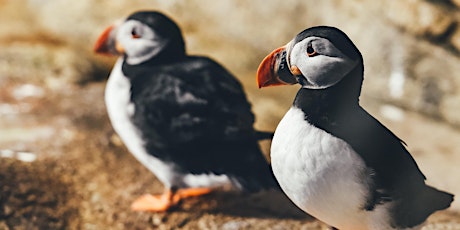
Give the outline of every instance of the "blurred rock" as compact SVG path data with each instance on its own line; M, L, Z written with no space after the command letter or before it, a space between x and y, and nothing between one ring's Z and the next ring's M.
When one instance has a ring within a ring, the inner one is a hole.
M454 48L458 51L460 51L460 28L456 28L451 37L450 42ZM459 1L460 3L460 0Z
M27 83L40 83L52 88L59 88L64 84L84 83L91 80L95 80L105 77L102 74L106 68L103 63L97 62L91 52L91 46L84 44L82 40L69 33L58 33L54 34L44 27L40 25L40 20L36 20L44 15L38 15L36 9L25 7L27 3L32 4L33 1L17 0L19 1L12 1L2 0L0 4L0 48L0 80L11 79ZM67 25L66 28L72 28L72 25ZM57 17L55 21L61 21Z
M404 1L383 1L384 13L389 20L397 26L418 36L437 37L441 36L447 33L449 28L457 21L452 15L449 8L439 6L430 1L422 0L406 0Z
M72 203L72 197L75 193L70 185L62 181L60 173L63 169L57 169L56 164L44 161L37 163L24 163L17 161L3 158L0 162L0 179L3 183L0 187L0 215L0 229L74 229L79 229L79 202Z
M88 53L71 46L67 46L63 44L37 42L33 41L23 41L7 43L0 43L0 78L12 78L23 82L32 83L41 83L53 88L59 88L63 84L69 84L82 83L99 78L102 71L102 67L90 57Z
M460 0L452 0L450 1L458 7L460 7Z

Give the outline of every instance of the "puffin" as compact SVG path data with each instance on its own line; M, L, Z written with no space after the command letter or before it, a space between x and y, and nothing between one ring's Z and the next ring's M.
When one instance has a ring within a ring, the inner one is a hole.
M419 229L431 213L448 208L453 200L453 195L425 184L425 177L406 148L406 144L392 132L360 106L359 98L364 77L363 57L358 49L347 35L338 28L326 26L315 26L304 30L298 34L287 44L273 51L262 60L257 72L257 81L259 88L271 86L301 84L293 103L276 128L271 147L271 164L273 172L283 191L299 208L335 229L348 230L380 229L384 230L397 229Z
M119 56L109 76L105 90L105 102L111 125L131 154L162 182L165 191L161 194L149 194L141 196L132 203L131 209L135 211L163 212L178 206L181 200L191 197L202 196L214 191L227 191L256 192L279 187L269 165L258 144L258 140L271 138L274 133L257 131L253 127L255 118L242 86L238 80L220 64L205 56L191 56L186 53L184 40L180 29L174 21L162 13L155 11L139 11L129 15L126 19L115 23L104 30L95 43L94 49L95 53Z

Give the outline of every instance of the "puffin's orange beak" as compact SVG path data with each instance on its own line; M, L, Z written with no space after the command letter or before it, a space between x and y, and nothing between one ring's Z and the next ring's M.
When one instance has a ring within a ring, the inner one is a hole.
M94 52L102 54L111 54L109 47L109 44L110 34L114 27L114 25L110 25L112 26L107 27L98 38L96 41L94 48Z
M284 47L277 48L264 58L259 67L257 73L257 83L259 88L271 86L284 85L289 85L297 83L296 77L290 73L288 65L285 59L286 51L286 46L282 46ZM286 73L281 77L280 72Z
M94 48L93 47L94 52L101 54L110 55L123 54L124 52L124 47L123 47L117 42L112 33L112 31L116 28L118 24L114 24L106 28L101 34L96 41Z

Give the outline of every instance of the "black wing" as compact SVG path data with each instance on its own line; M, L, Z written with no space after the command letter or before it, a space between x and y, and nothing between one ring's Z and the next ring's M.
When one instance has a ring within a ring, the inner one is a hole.
M147 141L147 146L149 153L159 158L176 164L180 169L195 173L212 172L218 174L234 174L242 180L249 180L243 177L257 176L263 181L262 177L271 178L264 180L272 181L271 173L268 164L259 149L257 142L257 136L253 127L254 117L249 103L241 85L230 73L221 66L208 58L190 57L186 60L176 64L156 67L132 80L132 99L135 104L135 112L132 120L141 127L141 131Z
M449 206L453 199L452 195L435 189L429 186L425 185L425 177L410 154L405 147L403 141L363 109L358 106L347 111L342 111L340 118L329 124L324 129L349 143L354 150L359 154L370 169L373 180L373 184L371 184L371 194L365 207L367 210L371 210L377 205L389 201L396 202L391 211L395 226L404 227L411 227L421 223L432 213L437 210L445 209Z
M425 178L412 157L403 144L402 140L363 109L359 106L342 112L339 119L324 128L334 135L344 140L351 145L354 150L362 157L368 167L372 169L375 173L375 180L377 189L381 189L393 191L398 191L402 189L407 189L412 191L412 187L423 186Z

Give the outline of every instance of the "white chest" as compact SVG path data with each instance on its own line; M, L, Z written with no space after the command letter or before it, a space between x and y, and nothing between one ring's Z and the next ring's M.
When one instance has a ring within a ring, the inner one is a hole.
M136 136L137 134L134 127L131 122L130 119L134 112L134 104L131 103L130 98L130 89L131 85L129 80L123 75L121 70L122 64L122 59L119 59L116 63L110 76L107 83L105 91L105 101L109 117L115 130L120 136L124 136L126 139L128 136Z
M362 182L365 170L364 162L347 143L312 125L305 121L304 114L300 109L292 107L286 114L277 127L273 140L271 150L271 156L273 171L283 190L296 205L308 213L325 222L341 229L360 229L366 221L367 215L362 209L368 192L366 185Z
M122 72L122 66L123 60L120 58L116 63L108 80L105 92L105 101L109 117L112 125L117 134L119 135L130 152L146 167L157 176L159 180L163 182L168 187L174 178L173 167L148 154L144 146L144 141L143 141L139 131L130 120L135 111L135 107L131 100L131 85L129 79L124 76Z

